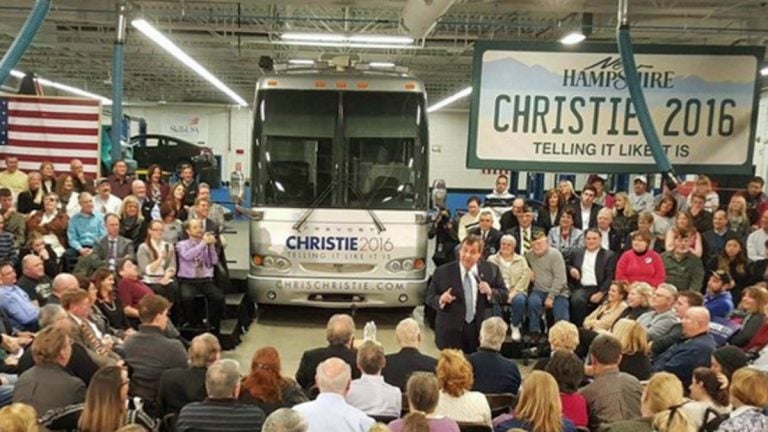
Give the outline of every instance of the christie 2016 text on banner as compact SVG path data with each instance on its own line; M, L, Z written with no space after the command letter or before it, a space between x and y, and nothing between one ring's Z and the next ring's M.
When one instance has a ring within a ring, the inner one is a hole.
M646 172L655 170L652 156L641 131L626 85L621 61L614 44L594 44L567 50L552 44L530 44L495 42L480 42L475 45L469 144L467 163L468 168L503 168L546 171L595 172ZM750 174L752 169L752 155L758 103L759 72L764 52L763 48L741 47L639 46L635 49L637 69L654 123L670 162L681 172Z

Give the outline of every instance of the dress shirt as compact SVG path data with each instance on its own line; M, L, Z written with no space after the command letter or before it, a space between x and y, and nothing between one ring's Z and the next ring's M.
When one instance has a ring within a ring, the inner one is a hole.
M94 208L98 211L104 214L112 213L119 214L119 210L122 203L122 200L116 196L111 194L104 200L99 194L93 196L93 200Z
M376 422L362 411L348 404L342 395L331 393L320 393L315 400L296 405L292 408L303 416L308 425L308 432L367 432Z
M581 205L582 228L585 230L589 227L590 223L591 209L592 209L591 205L589 208L585 208Z
M350 389L346 397L348 403L369 415L400 417L402 406L402 395L400 389L385 382L382 375L371 375L363 374L360 378L352 381L350 385Z
M608 230L600 230L601 236L601 246L603 249L610 250L610 229Z
M86 246L92 246L96 244L98 240L105 236L106 232L104 224L104 218L102 214L94 212L90 216L80 212L70 218L67 230L67 236L70 248L75 250L79 250Z
M36 323L38 316L39 310L31 301L26 292L17 286L4 285L0 287L0 306L5 312L10 322L15 329L24 329L28 324Z
M759 229L749 234L747 241L747 255L750 261L759 261L766 258L766 241L768 241L768 232L764 229Z
M599 249L595 251L591 252L585 249L584 253L584 257L582 266L580 270L581 271L580 284L583 286L598 286L597 279L595 269L595 264Z
M469 279L471 284L472 299L465 299L467 305L472 305L473 311L476 311L477 298L479 293L477 292L478 286L476 276L480 277L479 275L476 263L471 269L467 270L460 264L461 277L462 285L468 272L470 275ZM463 291L463 284L462 289Z
M178 254L178 269L177 276L180 278L190 279L203 278L213 278L213 267L218 261L218 256L214 246L208 245L202 240L188 239L177 243L176 247Z

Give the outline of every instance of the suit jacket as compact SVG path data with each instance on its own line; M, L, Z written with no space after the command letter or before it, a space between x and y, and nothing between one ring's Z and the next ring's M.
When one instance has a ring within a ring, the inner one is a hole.
M205 383L205 379L207 368L203 367L172 368L163 372L160 378L158 389L158 403L162 415L180 412L183 407L191 402L200 402L207 398Z
M519 222L516 216L511 209L508 211L503 213L500 218L500 230L503 232L507 231L519 226Z
M435 331L437 345L439 349L448 348L462 348L462 330L465 323L466 301L464 294L459 260L438 267L434 272L426 294L426 303L436 310ZM485 262L478 262L477 266L479 279L486 282L491 286L492 292L491 300L481 294L477 296L475 311L475 320L479 332L479 324L485 319L493 316L493 304L505 304L507 299L508 291L498 268L493 264ZM457 299L441 308L439 304L439 298L447 290L452 290L452 295Z
M52 409L62 408L70 405L84 402L86 387L82 380L72 375L68 370L57 364L43 363L28 370L20 376L14 388L13 401L27 404L33 407L39 413L45 413Z
M502 232L492 227L487 234L487 238L484 243L483 260L490 256L498 252L500 247L500 241L502 236ZM482 237L482 232L479 226L469 230L469 233Z
M468 356L468 360L473 366L474 384L472 390L487 394L508 393L517 394L521 381L521 375L514 361L503 357L499 352L485 348L479 348L478 351Z
M547 234L554 227L559 225L560 215L561 217L561 211L558 211L555 220L554 225L550 218L549 212L546 208L542 207L539 211L534 225L543 228Z
M302 355L299 366L295 375L297 383L306 390L312 388L315 384L315 378L317 366L324 361L332 357L338 357L350 365L352 372L352 379L360 378L360 372L356 364L357 358L357 349L351 349L344 345L330 345L328 346L305 351Z
M601 248L598 252L595 262L595 272L598 289L605 294L608 292L610 285L614 278L616 262L618 255L609 250ZM579 249L573 253L571 261L567 266L569 282L573 285L571 289L581 286L580 281L573 280L570 276L570 270L575 267L580 273L583 265L585 253L585 249Z
M574 213L574 226L585 231L589 228L593 228L597 226L597 215L602 208L603 207L597 204L593 204L590 211L590 218L588 227L583 227L581 203L571 206Z
M414 372L428 372L435 373L437 362L435 358L421 353L415 348L406 348L401 349L398 353L390 354L386 356L386 363L382 373L385 382L400 388L402 392L406 392L406 385L410 375Z
M130 256L135 259L134 246L132 241L122 236L118 236L117 241L117 254L116 259L119 259L125 256ZM106 261L109 257L109 248L110 246L108 236L103 236L94 246L94 251L99 258Z
M621 253L623 250L623 243L624 239L622 233L615 229L611 228L608 233L609 241L608 239L609 247L610 251L617 253Z
M73 341L85 348L92 361L100 368L108 366L114 366L118 360L120 360L119 356L110 351L110 355L102 355L97 352L95 347L91 343L79 324L69 315L72 330L70 335Z
M516 252L521 255L524 255L522 248L523 244L522 237L522 230L520 226L517 226L504 233L506 234L510 234L514 236L516 240ZM536 232L546 232L541 228L537 226L533 225L530 227L531 233L531 241L533 241L533 237Z

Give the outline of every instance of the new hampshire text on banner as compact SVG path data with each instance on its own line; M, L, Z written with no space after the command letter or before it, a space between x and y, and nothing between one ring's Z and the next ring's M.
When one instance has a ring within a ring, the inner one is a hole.
M91 99L0 95L0 167L4 167L4 156L15 155L19 160L19 168L25 171L38 170L42 161L52 161L57 172L69 172L69 160L76 158L82 161L86 173L95 174L99 172L100 102Z
M518 44L486 42L476 45L469 149L467 165L471 168L506 167L517 169L550 171L599 172L654 171L653 158L644 138L627 88L621 60L613 45L590 45L575 51L563 51L552 45L531 46ZM636 47L637 70L654 123L670 162L682 171L750 173L758 102L758 70L762 62L763 49L748 47L692 47L674 46L652 47Z

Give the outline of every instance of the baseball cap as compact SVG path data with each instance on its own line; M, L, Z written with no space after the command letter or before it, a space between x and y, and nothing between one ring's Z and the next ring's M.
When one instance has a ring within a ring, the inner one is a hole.
M633 183L637 181L640 181L646 184L648 183L647 177L644 175L638 175L633 178Z
M715 270L711 271L712 275L717 277L718 278L725 284L727 284L731 283L732 279L729 273L723 270L719 269L720 270Z

